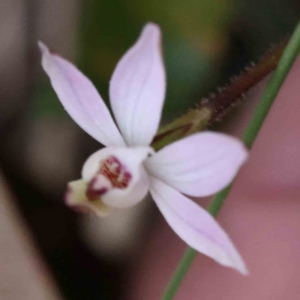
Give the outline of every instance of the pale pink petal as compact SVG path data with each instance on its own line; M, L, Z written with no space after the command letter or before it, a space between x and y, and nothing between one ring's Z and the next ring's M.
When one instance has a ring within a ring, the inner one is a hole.
M140 37L136 43L123 57L118 64L113 74L110 85L110 99L112 108L117 122L124 138L128 145L133 146L146 146L150 144L158 128L161 116L161 113L165 95L166 83L164 66L161 55L161 36L159 27L151 23L146 25Z
M87 198L86 194L87 188L87 183L83 180L77 180L75 181L69 182L67 190L65 197L65 201L67 205L71 207L75 210L79 212L88 213L94 213L99 216L103 217L109 215L113 209L106 205L99 199L95 201L91 201Z
M212 258L222 265L233 268L245 275L248 273L245 265L241 257L226 233L218 224L214 218L206 211L192 201L158 179L150 178L150 191L159 209L172 229L190 246L200 252Z
M242 142L237 139L224 134L209 132L195 134L167 146L151 157L146 162L146 166L151 175L158 178L183 193L192 196L207 196L216 193L229 184L237 174L238 170L245 161L247 157L247 152Z
M106 147L91 155L85 163L82 172L82 176L85 181L89 182L88 193L89 195L94 196L100 195L103 202L104 203L109 206L119 208L124 208L135 205L145 197L149 189L149 180L143 165L143 162L149 154L154 151L149 147L134 147L130 148L114 147Z
M64 107L77 124L89 134L105 146L121 146L125 145L124 141L113 120L106 106L98 92L89 79L82 74L73 64L55 54L52 54L49 50L43 43L39 42L39 46L42 52L42 64L45 71L50 78L53 87Z

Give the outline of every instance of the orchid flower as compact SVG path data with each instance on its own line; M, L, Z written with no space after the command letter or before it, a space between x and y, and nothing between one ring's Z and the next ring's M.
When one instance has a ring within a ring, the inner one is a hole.
M42 52L42 64L51 81L53 87L64 107L77 124L105 147L91 155L84 164L81 179L69 183L66 195L66 204L81 210L93 212L99 216L104 216L117 209L125 209L137 204L150 192L157 206L173 230L190 246L225 266L235 268L243 274L247 274L247 270L241 257L227 235L210 214L184 195L199 197L211 195L219 191L230 183L247 157L247 151L240 141L224 134L209 132L197 133L171 144L156 152L149 146L159 126L166 89L166 76L160 48L161 33L157 25L149 23L144 28L137 42L130 48L117 65L110 83L110 102L116 123L98 92L89 79L82 74L74 65L57 55L50 52L46 46L40 42L39 45Z

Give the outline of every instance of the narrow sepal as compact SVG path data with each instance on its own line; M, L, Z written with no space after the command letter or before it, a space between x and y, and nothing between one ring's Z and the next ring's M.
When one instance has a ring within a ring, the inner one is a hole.
M172 229L190 246L200 252L212 258L222 265L233 268L245 275L248 273L245 265L241 257L226 233L219 225L213 217L206 211L189 199L171 187L159 180L151 177L150 182L150 191L159 209Z

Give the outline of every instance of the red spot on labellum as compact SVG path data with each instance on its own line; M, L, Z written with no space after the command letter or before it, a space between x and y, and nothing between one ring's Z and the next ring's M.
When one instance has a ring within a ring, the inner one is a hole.
M129 184L132 177L132 175L127 171L125 166L121 164L121 162L114 156L110 156L104 160L100 161L100 166L99 173L102 174L109 179L113 187L121 189L125 189Z
M100 162L99 170L92 180L89 182L88 187L86 193L87 198L92 201L98 200L102 195L109 191L110 188L114 188L123 189L127 188L131 180L132 176L127 170L125 166L114 156L110 156ZM111 187L104 186L97 187L99 184L98 179L99 181L99 175L103 175L111 183Z

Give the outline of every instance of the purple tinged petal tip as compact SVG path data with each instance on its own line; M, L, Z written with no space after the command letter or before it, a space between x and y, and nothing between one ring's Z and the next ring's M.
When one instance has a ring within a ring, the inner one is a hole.
M48 75L51 81L51 83L57 95L64 107L77 124L89 134L105 146L124 146L125 144L123 139L111 116L109 111L96 89L90 80L76 68L73 64L59 56L50 52L47 46L41 42L37 42L42 54L42 64L45 71Z
M166 79L164 66L161 53L161 34L159 26L153 23L148 23L144 28L137 42L126 52L117 65L111 79L110 88L110 99L112 108L117 122L124 138L129 146L146 146L150 144L158 128L166 90Z
M150 191L156 204L170 226L189 246L210 257L222 265L233 268L240 272L241 274L246 275L249 273L240 255L225 232L210 214L192 201L158 179L151 178Z
M169 145L164 148L147 160L147 168L150 173L164 182L183 193L191 196L200 197L208 196L218 192L229 184L235 177L239 169L247 159L248 155L248 151L241 141L233 137L224 134L212 132L202 132L190 136Z

